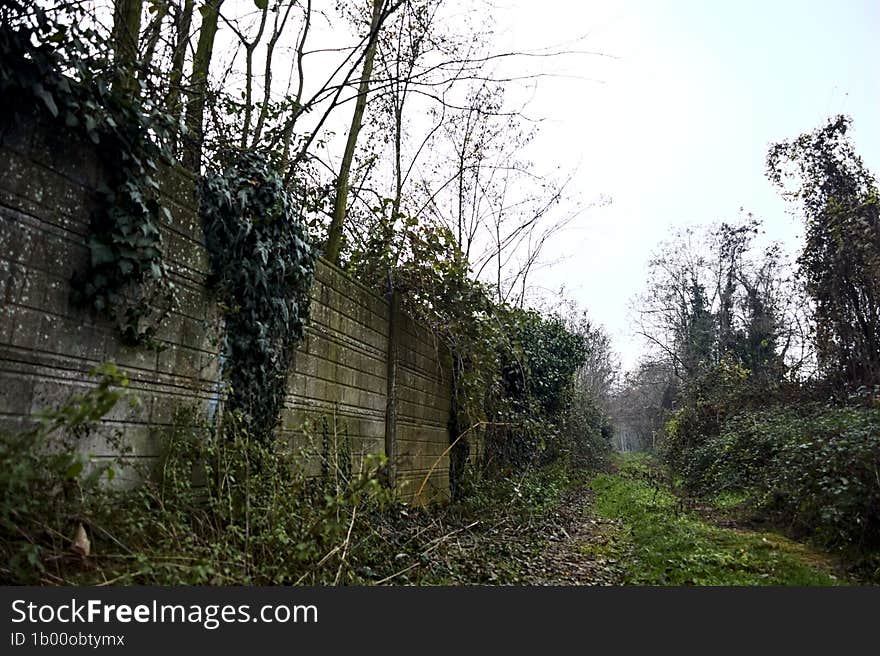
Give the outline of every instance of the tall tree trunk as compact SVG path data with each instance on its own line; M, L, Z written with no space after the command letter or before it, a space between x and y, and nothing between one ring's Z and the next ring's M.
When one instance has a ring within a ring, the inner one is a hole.
M186 109L185 123L188 133L183 154L183 164L192 171L198 173L200 169L203 141L203 124L207 81L219 19L219 10L224 0L206 0L200 11L202 15L202 22L189 85L189 98Z
M128 93L134 93L137 87L134 68L138 55L138 41L140 32L142 7L143 0L115 0L114 7L114 20L112 34L112 45L114 49L114 61L120 72L116 83L119 90Z
M171 70L169 77L169 88L166 100L166 106L169 112L177 119L181 117L180 99L186 51L194 8L194 0L184 0L183 5L179 7L175 16L176 38L174 51L172 55ZM177 136L175 133L173 147L176 154Z
M373 0L373 5L369 37L354 111L339 175L336 182L336 191L332 221L328 233L328 239L324 255L332 262L337 263L340 254L344 221L346 215L350 173L359 133L362 125L378 38L377 33L382 13L383 0Z

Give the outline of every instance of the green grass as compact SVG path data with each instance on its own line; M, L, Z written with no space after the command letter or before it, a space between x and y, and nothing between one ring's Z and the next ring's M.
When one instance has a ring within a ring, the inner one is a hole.
M617 473L597 475L591 485L596 494L596 510L601 516L620 520L626 533L631 563L627 573L627 583L649 585L715 585L738 586L767 585L838 585L842 582L830 572L830 564L825 556L798 543L772 533L761 533L713 526L695 514L684 510L679 501L660 480L648 458L643 455L634 454L619 458Z
M728 511L740 509L748 503L750 499L750 495L745 491L737 490L735 491L724 491L717 494L710 501L711 505L715 508L722 511Z

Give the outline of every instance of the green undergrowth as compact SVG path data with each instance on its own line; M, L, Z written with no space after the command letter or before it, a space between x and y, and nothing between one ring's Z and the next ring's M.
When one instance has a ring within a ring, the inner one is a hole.
M101 420L125 398L134 404L125 375L111 364L94 371L100 378L98 386L45 414L33 428L19 434L0 434L0 459L14 465L0 471L0 584L287 585L526 583L540 578L543 550L566 526L559 507L575 485L584 486L586 478L560 459L553 465L508 471L503 476L470 481L470 495L465 501L426 509L403 504L382 485L383 460L367 458L358 463L341 445L349 443L343 426L331 422L311 428L311 443L299 451L252 438L229 414L222 428L210 429L191 413L181 412L159 439L164 451L148 470L139 471L126 456L96 461L85 452L101 430ZM137 474L139 485L119 484Z
M620 520L625 532L616 547L629 549L630 563L626 576L627 583L643 585L712 585L735 586L770 585L838 585L844 582L832 572L832 564L828 557L801 544L772 532L759 532L716 526L686 508L682 500L673 494L650 458L644 454L631 454L617 458L617 472L597 475L591 485L596 494L595 510L601 516ZM735 505L740 500L733 498L719 499L722 506Z

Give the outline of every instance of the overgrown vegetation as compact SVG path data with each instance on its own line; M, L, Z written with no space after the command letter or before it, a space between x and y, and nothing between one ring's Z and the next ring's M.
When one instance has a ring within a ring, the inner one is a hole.
M567 460L577 458L584 467L599 466L610 449L611 429L603 397L610 389L613 373L603 368L603 377L594 376L596 363L612 358L610 345L601 330L589 322L551 312L541 313L499 301L490 286L473 280L470 267L450 229L408 222L406 240L375 252L358 252L348 265L353 275L375 286L393 289L401 298L405 310L433 330L452 357L454 401L452 464L455 496L465 495L471 478L487 475L501 479L515 471L545 464L557 458Z
M86 271L78 272L74 280L74 300L116 320L124 339L131 344L149 343L174 302L174 288L163 260L160 219L171 220L167 209L159 202L158 168L169 161L168 140L174 128L174 120L158 106L117 85L119 78L134 74L107 60L108 43L99 31L81 23L85 14L78 5L50 12L29 2L11 0L0 6L0 94L5 98L0 109L0 123L5 131L14 125L48 124L65 138L90 143L101 164L106 183L98 190L99 199L91 215L88 242L90 257Z
M302 210L263 154L250 153L242 155L221 174L206 176L200 186L200 211L213 272L210 283L217 292L225 319L223 372L228 382L227 411L239 417L242 429L257 440L271 441L286 394L290 362L296 345L303 336L309 314L310 298L316 255L302 222Z
M368 458L352 473L344 454L333 453L334 441L318 430L307 447L296 451L250 437L240 426L230 426L222 439L186 411L177 415L174 426L162 436L163 453L147 472L122 455L99 466L82 450L117 404L128 400L127 381L113 366L100 369L100 385L45 416L39 427L25 435L4 435L0 444L4 461L15 464L3 470L0 509L3 557L0 579L5 583L84 584L365 584L388 583L521 583L546 577L543 551L570 530L578 515L560 516L560 506L582 474L558 460L552 467L525 471L502 482L476 482L469 500L440 509L417 509L396 501L378 477L384 459ZM99 484L101 478L128 482L123 486ZM571 576L561 567L555 576ZM132 477L144 477L133 487Z
M714 526L690 510L673 494L648 458L632 454L617 461L619 468L617 472L598 475L591 484L596 493L596 511L603 516L622 520L623 535L617 536L615 548L621 552L629 548L630 557L625 576L628 583L647 585L835 585L842 581L831 572L828 559L776 534L754 532Z
M880 544L880 417L877 410L880 385L877 291L880 287L880 226L877 185L848 140L849 119L837 116L815 131L769 149L768 176L789 198L798 201L806 224L806 239L795 269L790 269L775 244L756 257L752 243L760 224L752 219L738 226L721 225L698 247L685 235L681 252L655 260L651 290L646 297L643 333L656 345L664 403L653 411L665 421L662 446L665 458L690 493L709 498L719 493L734 493L748 500L751 508L799 535L848 552L870 579L878 575L876 554Z
M753 495L752 502L760 508L780 514L801 533L812 533L827 544L870 548L878 543L878 524L874 519L880 512L880 410L851 407L831 407L814 404L801 404L790 407L773 407L734 415L724 423L722 430L699 448L694 456L690 484L705 493L744 489Z
M758 249L762 223L753 217L678 234L653 261L638 328L655 350L612 399L613 355L607 335L584 318L528 308L530 276L545 244L579 213L575 202L558 211L567 183L545 177L522 153L535 133L505 99L505 84L541 75L500 75L488 65L516 54L490 52L488 16L450 21L443 0L340 2L326 9L293 0L259 1L238 12L222 0L163 2L119 0L111 17L102 3L6 0L0 4L0 129L20 133L47 124L65 141L92 144L106 181L90 219L88 265L73 282L76 301L115 320L128 343L155 346L155 332L174 303L174 289L162 257L161 222L171 220L160 200L157 171L178 156L200 179L201 212L216 290L224 315L224 420L210 428L185 413L159 441L165 450L155 469L129 460L108 416L125 396L126 378L113 367L103 368L97 388L42 416L34 429L2 439L2 573L9 582L241 583L516 582L524 580L514 560L528 561L544 543L520 541L517 524L555 532L554 514L580 470L599 468L608 458L613 408L627 447L659 444L682 493L707 502L723 494L766 520L862 559L866 577L877 579L880 515L880 191L848 138L851 122L841 115L808 134L773 146L767 156L767 176L802 212L806 229L803 250L792 264L777 244ZM305 327L316 254L312 235L327 257L429 327L452 360L451 474L454 504L440 513L404 507L379 482L383 459L357 460L335 426L324 424L298 452L276 437L291 357ZM832 579L803 564L809 554L776 537L720 530L687 511L645 461L627 460L618 475L600 475L594 483L600 511L628 523L639 567L629 577L637 583L829 583ZM324 151L340 145L328 127L347 102L354 110L338 166ZM306 59L316 53L339 60L327 79L318 80ZM314 43L318 16L350 43ZM83 450L105 440L120 454L100 465ZM283 51L290 57L289 76L273 76L273 57ZM491 547L478 565L469 561L483 529ZM540 49L539 61L562 54Z
M82 512L94 494L104 494L106 489L98 484L102 476L112 480L117 470L107 464L98 467L80 448L81 442L94 432L98 423L123 397L129 381L112 365L106 365L92 372L100 377L99 385L82 395L74 395L64 406L39 414L34 428L17 433L0 433L0 459L5 464L0 470L0 488L3 494L0 509L0 552L3 556L3 578L6 582L35 583L47 572L47 567L60 567L79 551L88 550L76 538L82 519ZM111 442L119 447L119 442L110 436Z
M103 29L100 11L72 2L13 2L0 6L0 86L3 124L21 131L47 120L63 134L93 144L107 181L91 219L89 267L74 282L77 300L118 320L127 342L154 345L156 330L173 304L173 288L163 260L159 221L171 219L159 198L158 171L179 155L200 178L200 209L212 270L211 281L225 318L223 421L205 427L195 414L180 414L169 432L153 436L164 450L157 464L126 456L123 436L107 435L128 381L116 368L106 368L97 387L45 416L39 427L20 435L3 435L4 477L2 517L3 580L18 583L343 583L458 580L464 571L479 581L507 580L510 563L483 577L460 565L445 568L427 557L451 540L444 521L493 522L493 529L518 530L515 520L544 522L570 482L569 465L596 466L608 451L609 426L597 390L578 384L592 355L611 353L593 326L524 308L527 275L547 234L536 227L560 194L512 201L492 195L513 217L497 221L490 259L498 257L494 285L475 282L483 268L466 253L475 237L464 233L465 204L479 186L476 172L508 157L501 144L491 145L514 120L501 106L501 88L479 89L460 120L448 125L451 143L481 135L481 152L458 164L459 228L456 238L445 220L411 210L431 185L405 190L401 75L376 86L398 85L394 198L381 200L375 215L390 220L373 234L346 206L356 204L363 189L355 151L369 88L362 87L339 176L321 180L314 169L321 128L357 69L367 80L373 56L382 57L383 75L389 77L404 54L382 25L405 4L395 29L408 33L445 60L421 63L419 87L450 87L485 65L478 58L462 60L451 37L432 32L438 2L374 3L365 42L351 50L345 79L331 78L311 100L303 96L305 46L313 9L294 2L258 3L259 31L250 41L247 27L221 14L223 0L204 4L196 16L193 3L155 3L147 14L139 0L116 3L112 33ZM292 355L307 322L316 253L306 226L321 234L323 200L334 186L339 191L329 254L374 288L402 295L405 309L431 327L452 356L455 391L453 481L457 505L438 515L408 508L378 482L384 459L354 458L334 426L322 426L303 450L278 441L277 431ZM220 25L231 28L245 53L246 71L241 98L219 88L209 74L215 37ZM278 101L271 96L272 52L298 11L301 31L295 45L299 90ZM262 37L271 33L265 52L265 96L255 98L253 57ZM502 281L502 260L521 243L529 245L521 271ZM309 129L295 128L306 111L319 108L323 114ZM93 458L87 452L108 439L115 457ZM444 78L447 66L456 72L450 84L423 77L428 70ZM198 23L198 46L188 55L194 17ZM412 41L411 75L422 47ZM488 196L470 209L473 224ZM445 171L432 185L444 190Z
M815 131L772 147L767 157L768 177L786 195L801 204L806 226L805 244L799 259L800 273L814 308L816 354L821 375L834 393L853 393L863 386L876 394L880 385L880 193L875 176L865 166L848 137L850 119L838 115Z
M4 559L3 580L8 583L127 583L180 584L215 583L265 584L350 581L347 559L358 511L365 515L369 508L382 509L388 494L375 477L381 461L366 460L360 473L337 472L333 455L322 451L317 436L315 445L298 453L250 436L242 425L228 425L221 439L189 413L178 414L172 429L162 436L163 456L148 471L120 456L95 469L83 446L98 428L97 424L125 394L128 381L113 367L102 370L99 386L45 416L40 426L27 434L2 436L3 461L14 465L3 470L2 522ZM333 474L310 478L306 464L317 454L334 464ZM130 483L123 488L97 484L103 474L124 472Z

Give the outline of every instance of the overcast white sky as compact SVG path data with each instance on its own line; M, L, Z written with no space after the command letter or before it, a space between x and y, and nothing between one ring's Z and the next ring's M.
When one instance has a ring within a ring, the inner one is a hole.
M801 228L763 175L767 145L817 127L829 114L846 113L853 117L855 145L871 170L880 171L880 0L801 1L597 0L502 0L497 6L501 43L523 50L590 34L580 47L611 54L617 58L581 57L546 63L547 71L568 73L598 80L542 79L528 112L545 119L530 155L541 168L578 166L575 188L585 202L604 194L612 198L611 206L592 209L551 246L550 257L565 256L565 260L537 273L534 282L555 290L564 284L568 293L610 330L626 367L636 363L643 344L631 336L628 303L643 287L647 262L653 249L678 226L737 218L740 206L764 219L769 238L782 240L794 251Z

